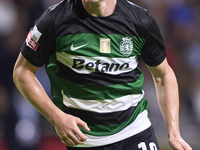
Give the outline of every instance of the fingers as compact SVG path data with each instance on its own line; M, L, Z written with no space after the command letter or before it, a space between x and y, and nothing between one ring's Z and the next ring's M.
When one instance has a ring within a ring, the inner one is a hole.
M181 146L182 146L184 150L192 150L192 149L183 139L179 139L179 142Z
M81 126L82 127L87 131L90 131L90 129L87 124L88 123L86 123L79 118L77 118L77 125Z
M175 150L183 150L180 145L179 143L175 142L171 142L169 143L172 149Z
M87 136L85 136L80 130L78 133L76 132L71 132L71 131L67 133L62 135L63 136L60 136L61 141L66 145L69 146L74 146L80 144L85 144L83 143L87 140ZM78 131L80 129L76 130Z
M83 128L87 131L89 131L90 130L86 123L79 118L72 116L68 116L69 120L70 121L63 122L65 123L61 125L63 126L57 126L60 128L56 128L56 132L57 132L61 140L65 145L70 146L74 146L80 144L85 144L83 143L87 140L87 136L84 135L81 131L78 126L84 127Z
M66 146L74 146L80 144L84 144L85 141L82 141L82 140L79 136L75 134L71 134L71 135L66 136L68 137L64 137L63 136L62 141Z
M169 140L169 143L173 150L192 150L192 148L181 138L179 139L173 138Z

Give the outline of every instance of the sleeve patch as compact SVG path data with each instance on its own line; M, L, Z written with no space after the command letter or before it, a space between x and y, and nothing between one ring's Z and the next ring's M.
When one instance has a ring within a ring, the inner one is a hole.
M42 34L37 28L35 25L34 28L31 30L30 31L28 35L27 36L26 41L26 45L35 51L36 51L39 46L38 41L40 38Z

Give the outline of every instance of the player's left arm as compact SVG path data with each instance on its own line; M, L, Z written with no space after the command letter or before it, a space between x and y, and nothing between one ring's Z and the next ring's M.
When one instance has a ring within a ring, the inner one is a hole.
M153 77L154 82L157 94L158 103L162 114L164 119L165 124L167 129L169 141L170 146L175 150L190 150L192 149L182 138L180 134L179 125L179 99L178 86L177 82L176 77L172 69L169 65L166 59L162 62L162 63L157 66L147 66L149 69Z

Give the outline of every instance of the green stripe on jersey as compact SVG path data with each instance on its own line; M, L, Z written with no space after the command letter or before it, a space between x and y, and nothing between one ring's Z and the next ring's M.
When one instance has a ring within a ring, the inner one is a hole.
M61 91L62 89L60 85L61 83L60 84L60 80L57 76L56 73L58 69L58 66L56 62L56 54L53 54L49 59L49 63L46 67L46 71L48 75L51 87L51 93L52 99L55 105L62 110L63 110L63 100Z
M64 79L62 79L60 80L63 86L63 90L65 94L66 95L70 98L76 98L86 100L91 100L100 99L98 100L113 99L118 98L126 95L133 94L142 94L143 75L144 74L141 74L137 81L129 83L119 84L104 86L92 86L82 85L70 82ZM68 88L69 87L71 88Z
M86 131L81 127L79 127L81 131L85 134L87 134L95 136L105 136L114 134L120 131L126 127L133 122L134 122L134 121L138 115L139 114L143 112L145 110L149 111L148 110L148 102L147 100L143 98L139 103L131 117L128 121L118 124L106 125L94 125L88 124L88 125L91 130L92 131Z
M126 56L124 56L120 50L120 46L123 42L123 38L126 38L130 39L133 43L133 50L132 52L129 56L134 56L141 53L141 50L145 43L146 43L146 39L142 38L138 38L134 36L125 35L121 34L99 34L85 33L81 33L79 34L73 34L57 37L56 42L57 52L65 52L69 54L75 55L95 57L101 56L112 57L128 57ZM100 53L100 43L101 39L109 39L110 47L110 53ZM73 51L72 47L75 47L76 48L80 46L82 46L74 51Z

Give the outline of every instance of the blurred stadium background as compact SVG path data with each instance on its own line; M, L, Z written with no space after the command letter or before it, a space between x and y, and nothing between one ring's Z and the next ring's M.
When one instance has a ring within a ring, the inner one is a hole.
M22 44L35 20L39 17L46 8L60 1L61 0L0 0L0 85L0 150L64 150L65 146L61 143L54 133L53 126L30 105L17 90L14 85L12 79L12 70ZM156 20L159 26L165 42L166 46L168 60L178 79L180 96L180 129L183 137L193 148L193 150L200 150L200 14L200 0L130 0L133 2L147 9ZM140 67L143 71L145 75L145 80L144 89L146 93L145 97L149 100L150 106L150 115L161 149L162 150L169 150L168 141L165 127L156 99L155 88L150 74L143 62L141 62ZM37 78L41 81L46 91L50 96L50 90L47 76L43 67L37 73Z

